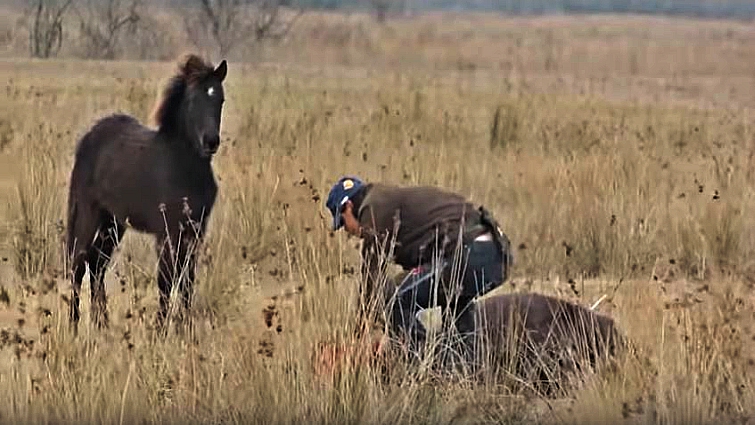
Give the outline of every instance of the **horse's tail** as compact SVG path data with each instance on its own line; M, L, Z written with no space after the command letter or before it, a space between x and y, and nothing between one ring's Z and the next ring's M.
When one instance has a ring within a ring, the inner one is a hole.
M76 242L76 225L78 217L77 187L81 184L81 180L83 180L81 165L84 150L91 139L93 130L91 128L87 133L78 140L74 154L74 163L70 174L69 181L67 208L66 239L65 246L66 246L65 259L70 262L70 269L74 266L73 262L75 253Z
M85 135L80 141L77 146L74 163L69 180L67 207L66 235L65 248L65 259L68 265L68 271L73 272L76 266L75 262L77 258L76 253L76 245L81 243L77 236L79 229L77 223L79 221L80 209L78 200L80 191L79 187L84 177L82 175L80 153L82 146L89 136Z

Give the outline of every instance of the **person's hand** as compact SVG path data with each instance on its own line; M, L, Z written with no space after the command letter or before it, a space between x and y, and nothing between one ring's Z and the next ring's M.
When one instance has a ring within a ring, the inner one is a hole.
M361 226L359 222L355 216L353 212L353 205L351 201L347 201L342 211L342 218L344 223L344 227L348 233L354 236L361 237Z

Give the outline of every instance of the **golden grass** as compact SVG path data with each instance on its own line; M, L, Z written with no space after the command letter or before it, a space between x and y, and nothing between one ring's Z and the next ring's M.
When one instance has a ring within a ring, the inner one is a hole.
M432 16L416 23L401 21L372 34L378 52L324 42L332 52L358 63L307 69L309 54L295 65L247 65L230 61L222 145L216 163L221 192L199 273L196 344L171 333L164 342L151 334L157 296L154 276L156 263L149 238L131 232L117 251L107 278L111 329L100 333L88 327L89 296L82 297L83 331L77 340L68 332L60 232L74 143L97 117L120 109L144 120L173 63L9 60L0 64L7 96L0 110L10 125L0 129L10 141L0 155L17 170L3 175L7 230L2 242L4 292L1 297L0 421L10 423L253 422L482 423L724 423L752 421L753 272L755 248L753 136L742 77L751 82L749 44L719 40L718 28L732 28L734 41L746 38L747 31L734 24L648 19L498 20L478 17L447 25L442 17ZM357 242L331 232L323 201L332 182L342 173L357 173L367 179L406 184L436 184L462 192L491 208L517 248L513 289L554 293L588 304L609 293L599 310L612 314L638 349L607 374L590 376L568 399L545 402L506 387L440 381L420 372L379 383L376 369L356 366L331 379L313 376L312 350L317 341L347 341L352 326L358 265ZM429 56L470 52L469 38L485 46L473 60L482 64L502 60L496 51L512 33L519 38L506 58L522 58L514 73L490 67L439 69ZM723 98L701 82L713 79L728 91ZM376 72L368 70L370 54L386 60ZM549 66L539 62L549 46L556 49ZM402 45L406 39L426 33L427 40ZM441 39L452 45L441 53L434 51ZM713 108L724 98L733 108ZM341 31L330 22L321 31Z

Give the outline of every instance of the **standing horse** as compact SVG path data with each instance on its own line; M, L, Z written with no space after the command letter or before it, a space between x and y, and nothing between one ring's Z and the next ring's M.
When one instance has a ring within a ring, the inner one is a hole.
M154 113L157 130L148 128L129 115L113 114L98 121L78 142L69 187L67 234L67 252L71 261L72 296L70 300L70 320L76 329L80 316L80 292L86 264L90 268L92 320L100 328L108 326L107 306L104 278L111 256L129 226L140 232L154 235L159 263L157 280L159 292L158 328L163 328L168 311L170 293L177 278L184 312L190 308L196 264L196 247L202 240L218 192L211 161L219 147L221 118L224 96L223 82L228 72L225 59L215 68L194 54L185 57L164 91Z

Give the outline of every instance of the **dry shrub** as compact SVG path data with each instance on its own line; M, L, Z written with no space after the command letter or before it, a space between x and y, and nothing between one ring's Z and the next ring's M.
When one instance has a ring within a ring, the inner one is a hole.
M62 253L63 218L61 214L61 206L65 202L60 182L64 172L61 168L60 161L61 150L59 145L66 135L41 124L24 137L21 151L22 175L17 185L16 202L12 202L13 237L12 241L15 270L23 278L32 278L44 273L61 273L64 257Z
M612 422L629 419L643 423L650 421L668 423L712 423L745 421L752 412L749 401L753 398L751 361L747 353L751 344L749 340L752 330L747 323L755 305L743 297L750 290L735 281L721 280L715 288L704 285L694 288L684 297L665 297L660 291L684 284L678 280L664 282L661 289L645 286L625 288L615 298L634 345L634 352L625 358L614 373L592 378L576 396L576 403L571 409L569 423L581 423L588 419ZM644 329L640 319L658 321L658 326L652 329ZM587 406L603 406L599 409L592 409Z

